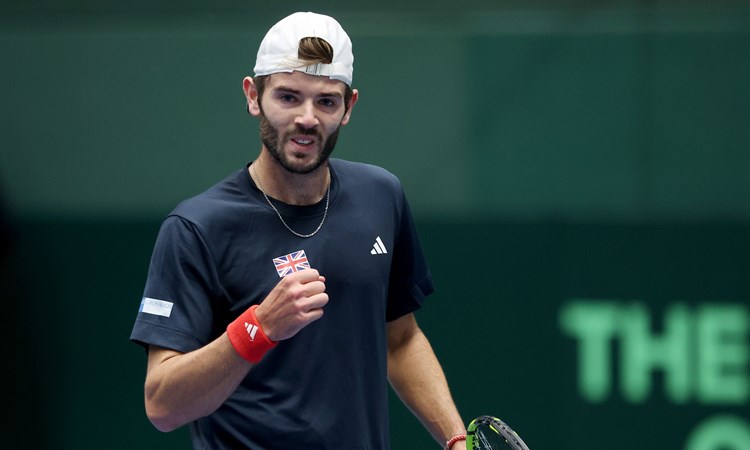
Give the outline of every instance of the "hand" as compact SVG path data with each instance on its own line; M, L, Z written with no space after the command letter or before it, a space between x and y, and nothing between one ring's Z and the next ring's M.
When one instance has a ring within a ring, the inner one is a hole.
M267 337L272 340L278 341L290 338L297 334L300 330L312 322L319 319L323 316L323 308L328 302L328 296L325 292L325 278L314 269L306 269L289 275L281 279L255 311L256 317Z

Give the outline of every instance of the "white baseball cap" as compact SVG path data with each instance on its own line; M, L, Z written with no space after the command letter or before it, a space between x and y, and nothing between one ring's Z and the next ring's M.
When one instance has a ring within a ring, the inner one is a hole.
M339 23L331 17L311 12L297 12L286 17L274 25L265 36L260 45L257 56L254 72L256 76L261 76L281 72L288 72L299 71L318 76L327 76L332 79L340 80L351 86L353 75L353 57L351 40ZM302 61L298 59L298 49L300 40L309 37L316 37L321 38L328 42L333 49L333 59L331 64L317 64L307 65Z

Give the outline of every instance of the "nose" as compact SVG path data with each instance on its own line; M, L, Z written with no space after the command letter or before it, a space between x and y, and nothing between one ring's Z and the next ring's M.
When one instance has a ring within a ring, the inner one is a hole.
M296 124L306 129L311 129L317 126L319 123L313 103L311 100L309 100L302 103L295 121Z

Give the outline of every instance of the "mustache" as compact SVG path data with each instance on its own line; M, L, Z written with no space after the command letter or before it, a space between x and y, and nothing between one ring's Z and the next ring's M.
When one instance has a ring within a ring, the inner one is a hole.
M295 129L296 133L311 136L321 137L317 127L313 127L307 128L299 124L296 124Z

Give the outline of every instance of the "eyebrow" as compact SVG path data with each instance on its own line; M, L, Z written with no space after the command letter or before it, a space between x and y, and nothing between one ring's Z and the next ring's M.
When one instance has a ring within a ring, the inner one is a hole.
M286 92L292 94L301 95L303 91L282 85L279 85L271 88L274 91L281 91ZM324 92L320 94L316 95L316 97L328 97L343 98L343 94L339 92L335 91L336 92Z

